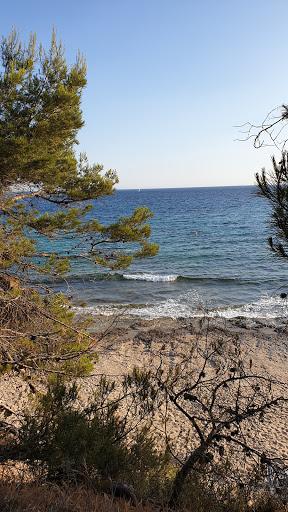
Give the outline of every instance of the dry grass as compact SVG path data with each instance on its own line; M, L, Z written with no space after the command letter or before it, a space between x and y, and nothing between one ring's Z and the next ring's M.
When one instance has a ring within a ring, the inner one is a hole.
M3 512L169 512L167 508L140 504L134 506L122 500L105 495L96 494L93 490L78 486L78 487L42 485L34 483L28 484L22 484L0 481L0 511ZM231 512L288 512L288 505L282 504L264 493L252 504L246 506L242 503L233 503L232 507L219 507L219 503L211 502L208 507L195 501L192 507L178 509L178 512L216 512L223 510Z
M0 485L0 508L1 512L133 512L157 512L157 508L153 508L139 504L135 507L124 501L105 495L97 495L94 491L80 487L75 488L71 487L65 487L47 486L34 484L28 485L19 485L2 482Z

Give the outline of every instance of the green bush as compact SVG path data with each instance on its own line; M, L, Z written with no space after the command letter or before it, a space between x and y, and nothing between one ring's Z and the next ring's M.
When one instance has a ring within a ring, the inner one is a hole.
M102 379L93 400L85 407L79 403L76 384L68 384L56 379L49 387L47 393L39 398L33 411L27 414L19 431L15 448L21 459L27 462L34 475L43 482L68 486L72 489L91 488L97 493L112 492L115 484L127 484L133 488L137 498L152 501L164 506L168 503L174 479L178 468L168 453L159 453L154 440L147 428L131 430L131 422L127 420L127 415L120 414L120 400L114 384ZM247 475L246 484L238 485L233 472L233 464L228 458L220 464L198 465L186 481L177 509L198 512L246 512L250 509L249 500L252 495L254 511L284 511L285 507L278 501L262 492L263 477L252 472Z
M77 389L75 385L68 385L58 380L49 386L48 392L40 398L33 412L26 415L19 434L19 450L34 472L43 476L49 481L81 483L90 483L101 488L108 481L114 480L131 483L141 496L146 495L153 489L160 489L159 479L164 475L167 457L158 453L155 448L154 442L147 429L141 430L134 434L130 432L126 417L122 420L119 413L119 401L107 398L113 390L114 385L102 380L98 392L88 407L81 407L78 401ZM157 483L152 484L157 479Z

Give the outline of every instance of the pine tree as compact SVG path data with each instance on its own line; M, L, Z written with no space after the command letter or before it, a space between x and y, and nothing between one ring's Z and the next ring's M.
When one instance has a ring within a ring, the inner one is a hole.
M84 258L94 264L114 269L127 268L135 258L149 257L156 254L159 246L149 241L151 212L148 208L139 207L129 216L120 219L109 225L105 225L95 218L91 201L112 194L118 181L116 172L112 170L105 171L102 165L96 164L90 165L85 154L77 155L76 148L78 131L84 124L81 108L81 96L86 83L86 64L82 56L78 55L75 64L68 66L62 44L58 43L54 32L48 50L37 44L35 35L31 36L27 46L21 42L16 32L12 31L9 36L2 39L0 74L0 326L3 332L0 349L2 369L41 369L59 366L60 360L63 371L70 371L71 361L78 360L78 374L86 364L92 339L76 327L66 298L43 288L40 293L31 283L31 273L63 273L69 270L72 258ZM59 252L57 248L57 240L64 235L77 242L73 251ZM49 241L49 251L41 252L38 241L43 237ZM39 315L46 323L39 334ZM55 322L59 329L55 335Z
M273 168L271 173L267 173L264 168L261 173L256 173L256 179L258 187L258 191L259 195L267 199L271 208L270 223L274 234L267 239L271 250L278 256L288 258L288 161L287 154L284 150L282 153L281 160L277 163L275 157L272 157L272 164Z

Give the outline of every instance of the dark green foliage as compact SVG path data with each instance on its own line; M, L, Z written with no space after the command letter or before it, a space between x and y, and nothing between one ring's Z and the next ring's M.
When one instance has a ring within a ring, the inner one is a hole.
M278 107L270 111L260 125L254 125L250 123L246 123L246 140L252 140L255 148L260 148L273 145L279 153L278 158L272 156L272 169L269 173L263 168L261 172L257 172L255 176L258 188L258 194L267 199L271 209L270 220L270 225L272 228L272 235L268 239L268 243L271 250L278 256L284 258L288 257L288 198L288 162L286 149L288 140L287 136L288 104L283 104L280 108Z
M256 174L259 195L260 195L267 199L272 209L270 218L270 222L273 230L273 236L269 237L268 242L271 250L278 256L286 258L288 257L288 158L286 152L282 152L281 160L277 163L275 157L272 157L272 172L268 174L265 170Z
M76 151L78 130L84 125L81 108L82 91L86 85L86 63L80 55L70 67L66 61L63 46L57 42L54 32L48 50L36 44L36 37L32 35L27 46L21 43L16 32L12 31L10 35L2 40L0 55L0 328L10 327L1 335L0 354L0 368L5 371L9 368L35 370L54 369L60 361L61 371L72 374L73 360L82 357L74 374L86 373L91 369L89 348L93 344L75 323L66 299L60 296L53 297L51 291L41 288L40 293L31 288L31 274L43 273L53 275L67 273L73 259L83 258L94 266L102 266L112 269L127 268L134 259L152 256L158 252L158 245L150 242L151 229L149 224L152 214L147 207L139 207L129 216L116 220L110 225L101 224L94 215L91 201L112 194L119 178L114 170L105 171L102 165L89 163L85 154L78 155ZM64 236L70 239L72 247L59 253L58 243ZM40 249L39 241L45 239L46 252ZM45 337L42 331L41 321L45 322ZM36 343L31 343L31 336L36 336ZM33 357L29 357L29 344ZM15 287L15 277L19 283ZM45 212L45 205L50 206ZM20 349L24 343L25 350Z
M42 396L32 414L27 414L20 430L17 443L17 449L23 460L27 461L32 469L37 474L42 473L48 481L69 482L91 484L100 488L110 479L127 480L133 485L142 496L153 491L152 480L154 484L154 493L159 486L167 461L166 457L159 454L155 449L154 442L147 429L137 431L129 433L126 417L121 419L119 412L119 402L107 397L114 389L114 385L108 383L104 380L100 382L99 391L87 408L79 405L77 389L75 385L69 387L58 380L51 384L46 395Z
M89 477L115 477L124 470L128 461L128 453L121 439L123 432L123 425L115 416L116 410L112 407L101 408L96 396L95 401L88 409L84 408L80 410L76 408L77 392L75 385L70 388L59 382L51 385L46 395L42 397L34 414L26 416L25 421L20 433L20 449L34 469L39 468L39 464L47 468L47 476L49 480L72 480L79 481Z
M50 48L46 52L42 46L37 47L35 36L31 37L28 46L24 46L19 40L16 32L12 32L8 37L3 39L1 50L2 66L0 70L0 213L2 218L0 234L0 264L7 269L14 265L27 264L27 258L37 254L37 247L34 240L36 234L57 238L63 232L77 237L78 246L85 247L85 251L73 251L73 257L90 257L92 262L111 268L127 267L135 257L145 257L155 255L158 246L149 243L150 228L147 223L153 214L146 208L140 207L129 217L123 218L109 226L101 225L97 219L86 216L92 205L84 203L113 193L114 185L119 181L114 170L104 172L102 164L89 165L86 155L82 153L78 159L75 149L77 142L77 133L84 123L81 110L81 96L86 83L86 65L84 59L78 56L75 64L69 67L66 61L62 45L58 44L54 32ZM35 205L35 197L56 205L56 210L50 213L39 213ZM69 259L69 254L56 255L52 248L48 254L38 254L42 259L57 260L59 270L59 258ZM127 254L110 249L115 243L132 243ZM110 244L108 253L98 250L99 244ZM5 241L9 238L11 244L7 249ZM27 241L27 232L31 235ZM72 206L81 201L78 206Z
M37 185L42 184L47 191L54 191L77 179L77 164L72 148L76 140L77 132L83 125L80 107L81 92L86 83L86 68L84 60L80 56L70 70L66 63L62 46L57 44L55 34L53 34L51 45L46 53L42 47L37 48L35 35L31 37L27 48L19 42L16 32L14 30L2 43L1 51L2 63L2 71L0 79L0 99L1 111L0 122L1 186L7 186L16 182Z

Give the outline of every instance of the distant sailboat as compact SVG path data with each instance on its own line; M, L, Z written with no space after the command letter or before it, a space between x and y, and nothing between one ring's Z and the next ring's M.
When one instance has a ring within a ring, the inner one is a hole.
M138 191L139 192L142 190L139 188Z

